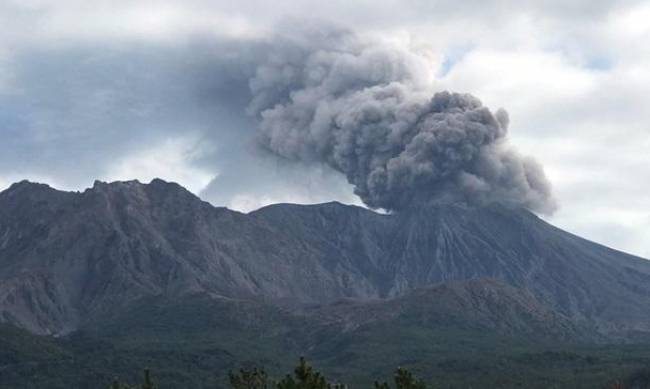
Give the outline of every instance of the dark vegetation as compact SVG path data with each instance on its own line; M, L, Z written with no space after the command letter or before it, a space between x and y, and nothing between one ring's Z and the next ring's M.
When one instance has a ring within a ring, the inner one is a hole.
M228 376L231 389L348 389L347 385L329 380L322 374L307 363L305 358L301 357L298 366L293 370L293 374L288 374L283 378L277 381L271 379L264 369L255 367L248 369L241 368L236 372L230 371ZM384 382L375 381L373 389L434 389L440 387L434 384L427 384L405 368L398 367L395 372L393 378L394 385ZM635 373L629 377L625 383L616 380L602 387L614 389L645 389L650 388L650 376L646 370ZM149 370L145 370L143 384L131 386L114 381L109 389L159 389L152 380ZM523 385L520 387L529 387Z
M249 340L242 337L227 339L223 333L201 338L188 336L186 341L156 342L138 337L117 336L110 341L101 340L90 334L79 334L59 339L37 336L3 325L0 329L0 389L37 388L41 389L88 388L148 388L169 389L174 388L303 389L327 387L339 388L338 382L353 388L371 388L378 378L375 389L424 389L423 382L430 388L611 388L618 382L625 389L650 389L650 347L643 345L603 345L599 346L549 345L508 341L484 334L459 331L455 333L422 332L413 336L400 335L398 330L368 328L363 338L354 340L342 337L328 341L322 340L324 345L306 352L306 357L322 369L319 374L303 362L292 374L276 381L270 377L282 377L282 372L289 371L300 353L275 339L249 333ZM401 382L413 382L413 386L383 383L396 366L403 366L397 373ZM142 382L142 369L145 365L151 370L153 377L150 382L131 387L124 385ZM416 380L410 372L415 373L422 381ZM120 383L114 383L115 376L120 378ZM254 366L266 366L264 370Z
M301 357L298 366L294 369L293 374L289 374L277 381L271 379L263 368L254 367L250 369L241 368L236 372L230 371L228 376L231 389L347 389L345 384L330 382L326 377L307 363L305 358ZM406 369L398 368L395 373L394 377L395 389L426 389L427 385ZM158 389L151 377L150 372L147 368L144 372L144 382L140 385L128 385L115 380L109 389ZM391 385L386 382L375 382L374 389L392 389Z

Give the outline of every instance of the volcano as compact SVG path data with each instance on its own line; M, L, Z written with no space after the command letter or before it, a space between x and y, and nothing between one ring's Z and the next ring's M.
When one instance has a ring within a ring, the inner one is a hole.
M471 280L496 280L577 325L587 326L608 337L650 331L650 262L585 240L554 227L528 211L499 205L473 207L462 204L432 204L388 215L334 202L315 205L275 204L247 214L209 205L176 184L156 179L146 185L136 181L107 183L99 182L83 192L61 192L43 184L21 182L0 193L0 320L39 334L69 334L106 315L116 315L144 299L153 297L176 298L200 295L215 299L257 301L297 312L307 306L324 306L346 300L359 304L403 298L415 290Z

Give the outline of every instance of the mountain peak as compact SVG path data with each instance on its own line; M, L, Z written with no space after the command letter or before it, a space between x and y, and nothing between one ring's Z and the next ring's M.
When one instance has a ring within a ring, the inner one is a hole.
M525 290L568 317L649 331L650 262L610 250L554 228L524 209L493 204L480 207L452 203L432 204L385 215L360 207L333 202L313 205L276 204L245 215L212 207L177 184L156 179L147 184L138 181L98 182L82 193L57 191L45 185L26 182L14 184L8 193L26 193L14 196L0 195L0 315L6 311L24 325L33 324L37 330L64 331L97 314L148 295L201 293L237 298L257 297L289 304L327 303L343 298L370 299L398 297L414 289L454 281L491 277ZM42 299L35 309L31 295Z
M39 183L28 181L30 180L25 180L27 179L14 183L8 188L3 192L13 192L13 193L26 191L41 190L41 191L46 190L55 190L48 185L43 183Z
M175 195L198 200L196 196L180 185L173 182L168 182L158 178L155 178L148 183L143 183L138 180L118 181L107 182L96 180L91 188L86 189L84 193L128 194L138 196L151 197Z
M293 211L298 211L303 210L308 211L319 210L317 211L338 210L347 209L345 210L359 209L371 212L373 211L356 205L346 204L336 201L331 201L322 203L310 204L283 203L279 203L267 205L251 212L251 214L269 212L267 211L282 209Z
M136 179L135 180L119 181L114 181L108 182L99 180L95 180L92 189L103 189L107 188L126 187L133 187L145 185Z

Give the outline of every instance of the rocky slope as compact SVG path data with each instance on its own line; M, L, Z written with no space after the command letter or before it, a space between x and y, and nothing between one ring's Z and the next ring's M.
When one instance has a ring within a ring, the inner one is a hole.
M435 286L417 289L395 298L370 301L342 301L332 304L309 308L304 311L305 316L314 319L320 323L335 326L346 331L354 331L364 326L385 324L399 329L403 323L420 328L460 328L487 331L507 336L533 336L539 339L594 340L597 336L591 328L578 326L569 319L536 299L530 292L516 288L494 279L475 279L466 281L453 281Z
M366 301L402 296L415 289L452 281L485 278L497 279L530 294L538 304L581 325L595 325L603 332L650 331L650 262L581 239L555 228L525 210L496 206L473 208L457 204L433 205L392 215L383 215L358 207L332 203L309 206L282 204L266 207L248 215L209 205L175 184L154 180L149 185L136 182L97 183L83 193L58 191L41 184L21 182L0 193L0 319L37 333L56 334L68 333L97 318L123 310L143 298L153 296L179 297L196 294L237 299L257 299L287 307L309 304L328 304L345 298Z

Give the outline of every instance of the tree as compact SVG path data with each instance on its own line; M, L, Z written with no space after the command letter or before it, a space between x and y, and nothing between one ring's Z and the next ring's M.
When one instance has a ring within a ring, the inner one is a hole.
M127 384L121 383L116 377L110 387L110 389L138 389L134 387Z
M232 389L268 389L269 385L269 382L267 374L264 369L253 368L252 370L240 369L238 373L229 372L229 379Z
M145 389L159 389L153 382L151 378L149 369L144 369L144 383L139 386L133 386L126 384L120 383L116 377L110 387L110 389L140 389L138 388Z
M343 389L346 387L341 384L332 384L328 383L325 377L319 372L313 369L306 361L303 356L302 358L301 356L299 364L294 370L294 376L288 375L282 380L276 384L276 389Z
M398 389L426 389L426 384L422 381L416 378L411 372L406 369L399 367L396 371L394 376L395 388ZM386 382L380 383L375 381L375 389L390 389L390 385Z
M140 387L143 389L157 389L157 386L152 382L149 369L145 369L144 372L144 382L142 386Z
M110 387L110 389L129 389L129 386L122 384L115 378L113 382Z

